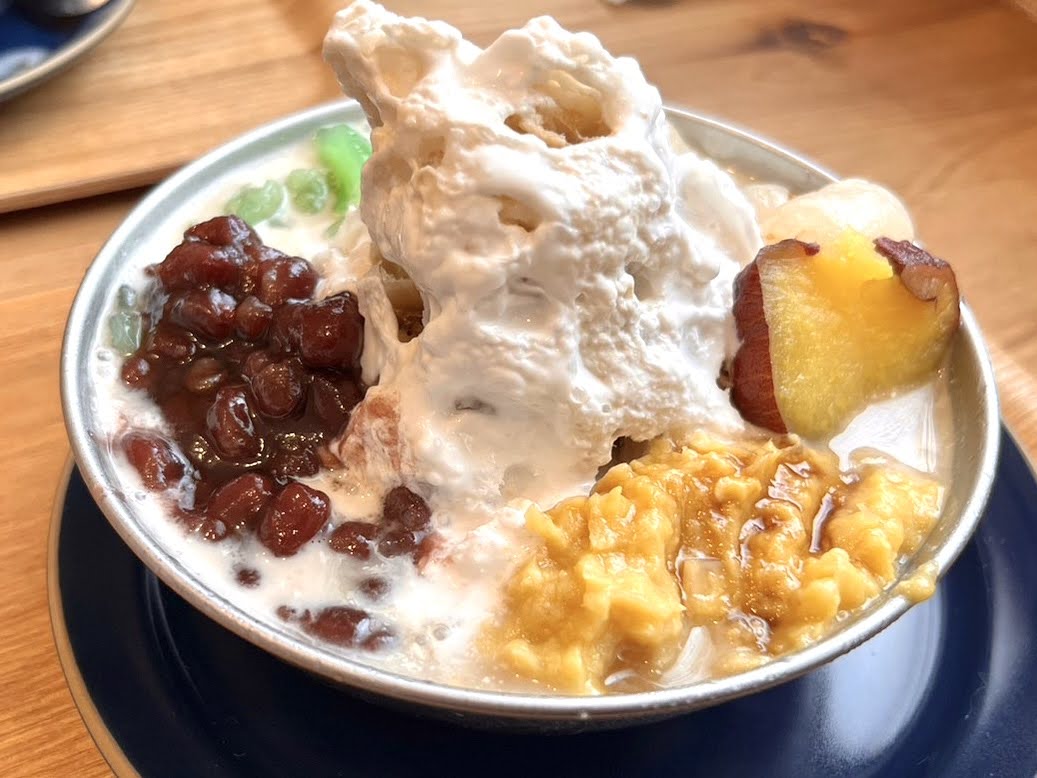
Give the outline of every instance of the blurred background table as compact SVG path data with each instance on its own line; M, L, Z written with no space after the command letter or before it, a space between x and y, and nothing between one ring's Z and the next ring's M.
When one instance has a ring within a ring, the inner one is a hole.
M668 100L747 126L842 173L876 179L902 194L931 250L954 261L962 288L993 346L1006 419L1030 455L1037 454L1037 79L1037 3L982 0L648 0L615 6L593 0L487 3L476 0L395 0L394 11L448 19L480 45L537 13L552 13L564 26L595 32L613 53L634 55ZM140 0L124 26L70 72L0 107L0 403L0 464L3 512L0 534L0 759L4 775L109 775L71 701L53 647L46 604L45 553L51 502L68 450L59 408L57 362L65 316L82 273L104 240L148 187L205 150L272 118L337 97L337 85L320 58L321 38L338 3L332 0L177 0Z

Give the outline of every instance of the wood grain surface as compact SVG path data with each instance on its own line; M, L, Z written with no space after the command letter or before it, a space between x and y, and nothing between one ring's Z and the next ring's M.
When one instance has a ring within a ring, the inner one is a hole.
M448 19L481 44L536 13L553 13L564 25L596 32L613 52L636 56L667 99L751 127L843 174L865 175L893 187L905 198L930 249L952 261L995 354L1006 418L1031 456L1037 453L1037 195L1037 26L1025 9L1034 5L982 0L659 0L613 6L594 0L488 3L471 0L397 0L394 10ZM337 2L272 0L141 0L124 26L68 74L0 107L0 210L17 211L0 217L0 408L0 464L3 512L0 534L0 758L3 776L109 775L69 696L53 647L46 603L45 562L51 501L67 452L58 399L57 363L64 320L79 279L98 248L141 194L126 188L149 184L223 140L276 116L335 97L337 90L319 55L321 38Z

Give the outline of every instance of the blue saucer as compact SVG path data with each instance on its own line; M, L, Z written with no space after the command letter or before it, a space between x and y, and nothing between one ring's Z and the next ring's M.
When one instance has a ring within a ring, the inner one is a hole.
M98 43L121 23L133 5L133 0L113 0L98 10L86 15L72 19L49 19L37 14L27 13L12 5L10 0L0 0L0 101L11 97L39 83L58 72Z
M158 581L118 539L74 471L55 512L50 559L51 607L57 645L70 686L90 731L117 773L146 776L484 776L796 776L1034 776L1037 762L1037 482L1015 442L1004 433L998 475L983 525L934 596L853 652L804 677L766 692L658 724L595 734L542 736L478 732L385 709L362 701L274 658L208 620Z

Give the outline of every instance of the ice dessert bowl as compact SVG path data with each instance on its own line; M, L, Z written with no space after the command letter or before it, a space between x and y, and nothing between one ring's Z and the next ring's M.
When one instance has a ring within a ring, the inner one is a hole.
M113 526L153 571L206 614L277 655L348 686L439 711L540 722L627 722L702 707L791 678L856 646L931 594L979 521L997 457L998 411L989 361L950 264L918 245L909 213L893 194L865 180L839 180L751 136L664 106L633 60L609 56L597 40L540 17L480 50L446 24L402 17L360 0L337 14L323 49L352 104L325 107L256 131L193 164L156 189L120 227L89 270L70 316L61 370L66 418L78 465Z

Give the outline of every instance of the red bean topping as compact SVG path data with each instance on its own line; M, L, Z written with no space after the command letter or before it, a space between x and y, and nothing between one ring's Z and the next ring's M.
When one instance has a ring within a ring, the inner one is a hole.
M329 519L331 512L328 497L321 492L299 483L290 483L276 495L264 510L258 532L259 540L277 556L289 556L297 552L301 546L313 538Z
M282 256L275 258L263 260L260 265L258 289L258 298L270 306L281 306L290 299L304 300L309 299L313 293L317 282L317 275L310 263L303 259L295 257Z
M285 253L275 248L263 244L257 241L256 243L243 244L244 249L249 258L255 262L257 269L264 261L287 257Z
M301 306L300 319L299 349L304 363L309 367L343 369L355 364L361 355L363 340L363 321L353 295L341 294L326 299L318 303L311 303Z
M360 609L346 606L334 606L323 609L312 620L305 624L304 630L327 641L341 645L353 645L359 633L369 618L368 613Z
M259 237L244 220L236 216L229 215L214 218L191 227L185 233L185 245L192 240L202 241L218 246L253 244L259 244Z
M261 579L260 573L256 569L247 567L242 567L237 569L236 574L236 581L242 586L248 588L252 588L257 587Z
M254 458L260 453L263 444L257 433L250 408L243 387L239 386L221 387L208 411L206 419L210 439L225 458L238 461Z
M298 619L298 612L295 608L281 604L276 610L276 615L284 621L292 621Z
M349 555L361 560L370 559L372 542L378 533L378 526L370 522L347 521L335 528L329 539L329 546L336 552Z
M219 542L225 539L230 533L230 528L220 520L204 517L200 522L197 530L203 537L211 542Z
M383 520L389 525L396 525L406 530L419 531L426 529L430 522L431 512L426 502L418 495L403 486L398 486L390 491L386 496L383 507Z
M195 335L218 341L228 338L234 332L236 301L232 296L218 289L195 289L177 293L167 302L165 313L169 320L184 327Z
M256 406L259 412L270 418L283 418L293 413L298 407L304 396L304 379L306 375L301 363L296 357L285 360L271 363L262 368L251 381L251 389L256 401Z
M150 362L143 356L132 356L124 362L120 372L122 381L129 387L144 389L149 388L153 381L154 375Z
M315 475L320 469L320 460L313 448L308 446L295 449L281 448L274 454L270 461L270 470L275 479L282 483L292 478L303 478Z
M144 343L144 350L153 357L179 363L185 362L195 355L196 347L195 339L188 331L167 321L161 321L148 336Z
M235 326L237 334L247 340L259 340L266 332L269 327L274 315L273 308L254 296L249 295L239 304L235 312Z
M242 365L241 370L242 374L248 381L252 381L265 367L274 361L274 357L270 354L264 351L257 350L249 352Z
M162 490L176 486L191 468L196 509L172 509L188 529L214 541L254 532L276 555L292 555L332 520L327 496L290 479L317 474L330 441L340 432L365 391L358 377L364 323L353 295L345 293L320 301L311 300L319 278L310 263L263 245L256 233L237 217L218 217L188 229L182 242L153 270L158 283L144 311L145 330L142 347L124 362L121 375L126 385L146 391L156 401L169 425L171 441L145 436L135 444L131 435L120 440L148 488ZM327 537L334 550L367 558L381 540L390 551L422 544L428 537L427 526L409 518L371 523L346 522ZM345 617L333 610L312 615L286 611L281 617L307 623L314 634L331 629ZM352 643L374 647L392 640L392 632L362 617ZM258 583L258 572L245 567L235 573L243 587ZM360 593L374 600L383 593L378 585L364 583ZM401 530L412 537L385 537L387 532Z
M362 580L358 586L358 590L366 597L371 600L379 600L390 590L390 584L386 579L379 577L369 577Z
M203 395L213 393L226 379L226 371L217 359L209 357L203 357L192 362L188 368L184 380L184 386L190 392Z
M248 294L255 286L258 273L257 253L261 245L255 232L243 221L236 217L219 217L193 227L185 232L184 241L172 251L156 269L165 290L171 292L211 287L234 293Z
M157 273L167 291L183 291L207 287L212 287L228 290L236 289L240 284L245 257L233 250L218 248L202 242L185 242L176 247L157 268Z
M273 496L273 484L269 477L256 473L248 473L232 480L223 485L212 495L205 509L206 515L211 519L221 521L229 530L242 531L251 528L255 525L260 514Z
M345 646L359 646L372 651L386 647L392 643L394 635L391 629L374 621L366 611L350 606L332 606L323 609L312 617L307 610L299 620L299 624L307 633L333 644Z
M349 419L352 410L362 397L362 392L353 379L344 379L336 383L326 377L316 377L311 384L310 393L310 401L317 415L332 428L341 429Z
M301 320L302 304L290 302L276 309L270 327L269 340L274 349L282 353L295 353L299 351L302 327Z
M420 540L415 533L405 529L400 528L387 531L378 542L378 552L386 557L394 557L408 554L412 554L418 550L420 544Z
M359 645L366 650L374 652L391 647L395 642L395 633L387 626L371 627L368 634Z
M171 488L177 484L183 476L185 471L184 465L177 455L168 441L158 435L141 432L130 432L122 438L121 446L129 461L138 472L146 488L152 491L161 491Z

